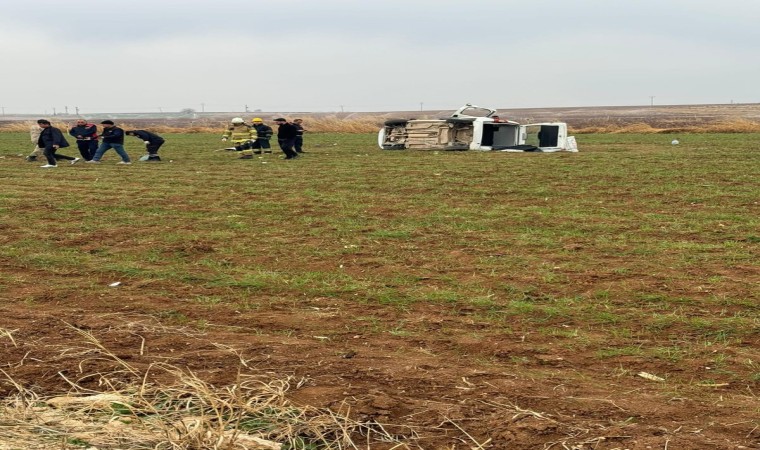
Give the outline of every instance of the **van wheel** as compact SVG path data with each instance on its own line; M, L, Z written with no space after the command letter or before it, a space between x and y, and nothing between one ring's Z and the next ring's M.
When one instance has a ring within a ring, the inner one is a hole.
M401 150L405 149L404 144L386 144L382 146L383 150Z
M403 119L389 119L384 122L385 127L386 126L397 126L406 125L408 121L409 120Z

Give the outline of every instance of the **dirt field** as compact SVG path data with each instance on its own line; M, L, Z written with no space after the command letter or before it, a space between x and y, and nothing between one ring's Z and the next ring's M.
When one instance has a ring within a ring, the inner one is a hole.
M760 104L735 104L731 105L663 105L632 107L565 108L525 109L504 109L506 117L516 117L519 122L563 121L576 128L610 124L625 125L643 123L656 128L672 128L704 125L719 122L731 122L737 120L747 120L757 122L760 118Z
M616 106L608 107L542 108L532 108L518 109L506 107L497 107L502 118L524 123L556 121L565 122L574 129L582 129L592 127L625 126L635 124L646 124L652 127L665 129L702 126L743 120L757 123L760 119L760 104L747 104L693 105ZM248 113L235 112L221 113L201 113L196 118L182 117L171 117L170 113L160 117L147 114L116 114L107 116L140 127L198 127L219 126L234 116L241 115L247 119L255 115L270 120L276 117L303 117L315 131L341 131L338 121L365 121L369 119L377 119L376 125L380 125L385 118L435 118L448 117L454 110L427 110L423 111L318 113L280 111ZM35 116L5 116L0 121L0 129L20 121L29 121L38 118ZM76 117L59 115L61 121L73 122ZM481 105L485 107L496 107L493 105ZM319 129L324 124L326 129Z
M251 307L199 300L225 297L227 289L198 281L208 259L233 267L250 265L326 274L348 263L354 276L384 280L388 292L395 290L394 275L407 269L425 287L457 282L486 292L505 293L504 281L482 271L487 261L511 252L507 247L499 252L473 234L473 246L449 245L447 235L425 237L422 256L414 249L394 242L395 257L389 261L380 238L349 254L285 262L287 251L236 258L220 255L222 243L211 238L154 242L138 239L137 231L109 229L103 223L87 230L89 216L81 218L82 230L59 230L57 223L85 213L44 203L47 194L59 198L69 193L50 179L15 175L7 168L4 184L29 193L43 180L48 190L29 197L48 243L87 256L154 253L181 258L185 272L171 282L136 276L113 288L107 285L116 280L107 267L92 276L74 268L49 271L44 266L61 267L54 259L37 263L9 256L29 230L7 218L0 222L0 245L6 246L6 256L0 257L0 365L6 378L0 381L0 394L11 397L20 385L45 395L71 390L70 380L98 392L105 377L119 378L120 365L97 354L75 329L91 332L113 355L141 370L159 360L190 369L219 387L234 384L239 370L304 380L288 394L295 403L342 412L359 421L380 424L414 449L729 449L760 448L760 410L757 330L728 345L710 344L687 358L644 359L635 352L600 358L598 347L568 347L563 337L581 329L594 341L594 327L561 316L547 317L541 325L557 330L551 335L516 317L514 323L496 327L486 312L499 313L479 304L444 300L397 305L393 301L359 302L340 292L333 296L313 295L296 286L253 294ZM741 315L757 322L757 304L723 306L716 298L757 299L758 265L705 262L699 273L684 274L669 261L645 274L612 270L624 257L600 254L580 241L564 241L560 259L587 252L600 263L595 269L567 271L565 283L553 283L536 271L504 273L512 286L537 286L520 294L524 302L540 304L550 298L592 298L601 289L622 295L611 303L624 305L626 292L648 292L698 301L701 306L683 314L709 317ZM639 349L667 344L660 333L619 336L605 328L604 337ZM317 249L326 245L323 235L303 233L297 236L279 236L284 247ZM178 210L224 208L227 196L239 198L239 191L221 196L219 205L199 205L168 193L161 203ZM112 192L87 198L105 208L114 197L134 206L152 191L146 186L135 195ZM367 213L381 221L392 221L405 214L390 204L378 203ZM667 333L670 344L695 340L691 330L674 325ZM712 368L717 353L745 379L741 382ZM0 196L2 213L25 214L14 196ZM635 205L642 199L622 193L609 199L610 203ZM720 275L720 292L712 292L698 281ZM299 204L299 215L318 214L319 204ZM176 233L191 233L200 222L178 223ZM87 175L82 186L99 187L97 175ZM695 230L692 244L713 244ZM601 144L591 152L621 151ZM374 442L371 449L404 448ZM409 190L405 196L424 195L424 190ZM595 116L586 111L583 120L600 120ZM755 234L744 244L758 246ZM706 207L694 199L692 209ZM165 183L179 183L168 174ZM162 232L141 227L141 233ZM744 207L757 212L756 203Z
M69 388L61 374L97 391L98 376L80 380L83 374L111 373L118 368L111 362L87 358L88 350L75 332L62 326L61 320L92 333L120 358L139 368L163 360L190 368L218 386L235 383L238 356L213 344L220 343L240 351L249 366L277 377L292 375L306 378L305 386L292 392L295 403L346 411L358 420L382 423L397 436L419 436L412 447L445 448L703 449L758 448L757 417L745 411L757 411L757 397L749 387L696 385L687 391L668 392L662 383L638 377L632 371L660 373L685 381L707 369L703 366L637 361L632 368L624 361L604 362L587 353L571 353L555 347L555 339L525 330L510 333L494 331L463 309L457 316L434 306L421 306L404 315L416 318L408 326L417 333L414 338L360 332L354 318L366 315L365 308L319 299L295 300L291 308L266 308L251 312L226 310L200 311L179 301L156 298L144 285L115 293L105 292L98 298L80 298L72 291L70 298L45 299L43 286L5 292L13 298L35 298L35 308L4 304L0 309L3 327L13 330L18 347L4 343L3 364L12 378L39 392L64 392ZM167 308L208 321L210 327L202 332L163 326L147 315ZM4 261L2 269L20 277L44 279L44 274L21 272ZM385 323L398 321L396 310L373 311ZM574 282L595 284L594 275ZM13 387L4 382L4 395L12 393ZM144 355L140 355L142 338L147 343Z

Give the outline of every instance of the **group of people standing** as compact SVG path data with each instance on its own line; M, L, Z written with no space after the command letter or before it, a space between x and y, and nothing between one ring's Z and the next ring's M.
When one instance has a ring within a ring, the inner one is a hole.
M40 119L31 131L32 142L36 145L34 151L26 157L27 161L35 162L42 153L47 161L41 168L56 168L59 160L67 160L73 165L82 160L88 163L100 163L102 157L111 148L122 158L118 164L131 164L131 160L124 147L124 136L134 136L144 142L147 154L139 159L143 161L160 161L158 154L159 148L166 142L163 137L146 130L133 130L125 131L110 120L103 120L100 124L103 130L99 132L96 124L80 119L69 129L69 135L75 138L81 158L60 154L57 150L70 146L61 130L55 127L47 119ZM222 141L230 141L234 144L226 150L241 152L240 159L252 159L254 154L272 153L270 141L274 134L272 127L266 125L261 118L253 118L250 126L242 118L236 117L231 120L227 130L223 134ZM302 119L296 119L290 122L284 118L278 118L273 121L278 126L277 133L278 143L287 160L296 158L303 153L303 135L305 131Z
M252 159L254 154L272 153L270 140L274 134L273 128L265 124L261 118L253 118L250 126L240 117L231 119L229 127L222 136L222 141L230 140L234 145L226 150L241 152L240 159ZM290 122L283 118L277 118L273 121L278 127L277 133L278 145L285 155L286 160L294 159L304 152L303 147L303 135L305 131L302 119L296 119Z
M125 131L110 120L101 121L102 133L98 133L97 126L82 119L77 120L76 125L69 130L69 134L75 138L81 158L69 156L57 153L59 149L70 146L60 129L52 126L51 122L45 119L39 119L36 126L31 129L32 142L36 144L34 151L26 157L27 161L35 162L41 153L48 162L40 168L56 168L59 160L67 160L73 165L82 160L88 163L99 163L106 151L113 148L121 158L120 164L131 164L131 160L124 147L124 136L134 136L143 141L146 147L147 154L140 160L149 161L160 161L158 151L165 141L160 135L144 130L133 130Z

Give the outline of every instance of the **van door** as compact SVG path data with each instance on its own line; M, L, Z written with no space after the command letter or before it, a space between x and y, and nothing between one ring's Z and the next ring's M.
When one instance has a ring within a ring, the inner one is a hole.
M530 124L521 126L521 143L527 145L536 146L540 151L547 152L566 150L567 127L566 123L541 123L537 124Z
M480 144L483 149L489 149L498 150L507 149L519 145L520 133L520 126L510 123L484 123L482 126L482 134Z

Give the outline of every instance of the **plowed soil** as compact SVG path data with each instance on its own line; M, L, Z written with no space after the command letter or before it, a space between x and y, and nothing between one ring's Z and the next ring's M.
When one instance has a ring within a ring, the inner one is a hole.
M84 253L180 255L189 273L174 276L175 283L137 276L118 280L79 272L76 267L47 271L10 256L0 256L0 396L10 396L21 386L44 395L67 392L73 383L98 391L102 373L117 378L120 364L95 352L76 330L90 332L108 351L133 367L144 369L158 360L189 369L220 388L233 384L240 370L302 379L288 394L295 403L342 412L359 421L379 423L412 448L439 449L727 449L760 448L759 353L760 333L744 334L740 340L711 342L688 357L642 358L633 352L603 358L594 346L570 345L564 337L581 328L592 341L595 326L558 315L544 319L542 333L533 327L537 322L517 320L508 327L486 318L497 306L462 302L360 302L343 293L328 297L303 294L295 287L273 292L252 293L249 308L197 299L225 297L225 288L194 282L193 265L217 251L213 242L183 241L154 248L138 239L147 234L171 232L148 228L82 232L79 238L66 238L78 230L59 230L57 217L77 217L77 209L56 209L46 200L70 195L53 178L14 177L13 186L30 195L30 208L50 209L27 227L0 225L0 245L14 246L26 235L44 234L48 242ZM620 257L567 241L563 255L587 251L595 268L568 271L565 283L542 283L541 275L530 271L503 274L515 286L533 285L550 298L594 298L590 293L602 290L621 293L613 302L627 303L627 289L689 299L705 307L698 311L673 305L671 313L699 317L742 317L757 324L757 304L723 306L719 299L756 299L760 270L756 264L717 264L711 259L685 278L668 265L651 269L645 255L637 260L651 272L632 273L610 270ZM214 258L215 264L243 264L327 274L339 267L359 279L390 279L404 263L428 287L443 279L477 286L484 292L505 290L498 280L483 273L484 261L505 256L511 249L501 247L499 255L485 245L446 247L445 236L432 237L417 249L398 244L395 260L382 259L382 241L366 238L373 251L292 261L284 254L249 255L250 261ZM698 341L677 324L667 331L668 342L658 342L659 334L628 323L641 337L621 336L619 343L636 342L633 350ZM111 204L117 208L151 194L148 182L128 193L106 192L93 198L91 207ZM168 194L160 200L179 218L186 209L218 207L225 219L224 196L256 195L223 190L218 205L199 204ZM282 244L317 249L323 244L316 232L314 236L276 236ZM403 214L378 204L371 216L384 220ZM180 179L203 165L202 161L166 175ZM614 199L616 205L636 204L638 200L621 190ZM711 292L700 283L710 277L720 277L720 292ZM98 186L98 172L82 172L88 186ZM303 159L328 161L324 147ZM287 206L303 212L321 205L305 202ZM718 252L725 238L700 243L698 235L691 244L715 244ZM757 246L756 234L744 241L733 245ZM697 198L683 208L704 208ZM757 211L757 201L743 206L745 211ZM346 149L343 158L363 158ZM177 228L192 229L193 222L178 223ZM651 212L665 215L664 205ZM508 160L499 168L509 174ZM393 448L377 442L371 448ZM149 179L151 173L134 171ZM446 198L455 206L456 196Z
M710 370L706 365L633 360L627 365L625 358L608 362L588 353L567 352L553 337L525 330L495 330L464 308L454 315L448 307L423 304L403 312L391 307L372 310L378 327L391 327L403 316L414 337L357 329L357 317L367 316L366 306L320 298L294 299L288 304L257 299L261 306L254 311L237 311L218 306L208 309L153 294L162 286L128 284L102 288L98 296L81 297L73 289L68 296L49 298L44 283L51 282L49 274L28 272L9 261L0 261L1 270L28 282L5 293L0 311L2 327L13 332L14 343L2 338L2 367L12 379L38 392L64 392L70 388L65 379L98 390L98 373L111 373L120 368L112 361L88 356L90 349L69 325L93 334L113 353L134 367L145 368L152 362L163 361L189 368L220 387L233 383L242 357L253 370L306 379L303 386L290 392L295 403L345 411L358 420L379 422L400 436L416 436L414 443L422 448L450 448L699 449L758 448L757 414L758 400L751 385L729 384L673 389L671 385L637 376L638 371L668 375L670 382L686 383ZM192 320L203 319L209 324L205 331L163 324L154 319L171 310ZM65 278L73 285L95 281L79 276ZM0 382L1 394L12 394L14 385ZM573 283L594 285L598 280L591 277ZM749 350L759 345L757 340L741 345ZM557 327L577 326L558 319Z

